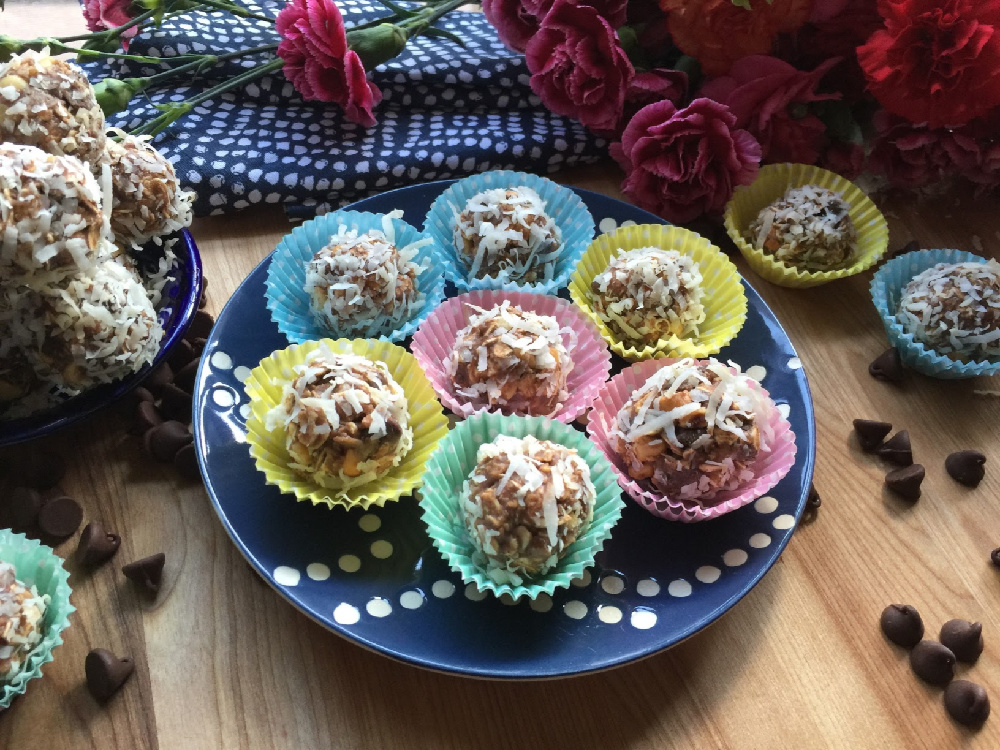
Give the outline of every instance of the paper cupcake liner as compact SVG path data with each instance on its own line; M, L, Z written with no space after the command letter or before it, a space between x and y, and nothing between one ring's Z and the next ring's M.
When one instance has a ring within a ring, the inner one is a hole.
M543 593L551 595L557 588L565 588L591 566L620 517L624 506L612 467L585 435L562 423L542 417L522 417L485 413L479 413L456 425L442 441L428 463L427 479L421 494L422 517L434 544L453 570L459 573L465 583L474 583L480 591L489 591L498 597L507 594L516 600L523 596L533 599ZM596 491L595 506L592 521L583 535L578 538L555 568L543 577L522 585L498 584L473 562L474 547L465 528L459 506L459 500L464 482L475 466L477 450L481 444L491 441L501 434L523 437L530 434L575 449L588 465Z
M587 248L576 267L569 286L571 298L596 326L613 351L621 357L633 361L664 357L687 357L702 358L717 353L738 334L745 322L747 314L747 301L740 276L735 266L720 249L701 236L684 228L663 224L625 226L596 238ZM627 251L644 247L655 247L675 250L694 259L703 277L704 303L706 318L697 337L689 338L668 337L648 346L641 347L619 340L594 311L591 300L591 285L595 277L604 271L620 249Z
M245 388L250 400L251 414L247 421L247 442L257 467L265 476L267 484L276 485L282 492L293 494L301 501L309 501L316 505L367 508L384 504L410 494L423 483L427 460L447 430L448 424L431 386L414 357L404 349L388 342L369 339L326 339L291 346L263 359L246 380ZM279 403L284 385L293 379L293 368L306 361L311 353L325 343L333 352L361 355L375 361L385 362L394 379L403 389L407 399L410 425L413 431L413 446L400 463L384 475L366 484L339 490L326 488L290 469L284 432L280 427L270 432L265 427L265 418L268 411Z
M786 287L807 288L861 273L877 263L886 251L888 243L888 228L884 217L872 201L856 185L836 174L811 165L785 163L768 165L761 169L757 178L751 185L737 188L725 211L725 224L728 234L756 273L772 283ZM765 207L782 196L790 188L806 185L818 185L839 193L849 205L849 214L858 232L858 255L851 265L824 272L802 270L781 262L753 247L744 239L742 233Z
M646 361L635 364L610 380L597 396L587 424L587 434L609 460L618 478L618 482L635 501L652 514L665 518L685 522L698 522L721 516L748 504L774 487L788 472L794 464L796 452L795 438L788 421L783 418L776 407L769 410L767 418L773 438L768 445L762 447L753 468L754 478L747 486L736 490L718 493L711 506L704 507L693 501L673 499L648 488L630 477L612 445L608 434L614 423L617 414L633 394L658 370L678 360L671 358ZM767 391L758 385L759 390L769 398Z
M352 211L335 211L304 222L281 240L274 252L267 272L265 297L272 319L292 344L325 338L351 337L351 332L332 330L318 322L311 312L310 297L306 290L306 266L316 252L326 246L342 225L362 233L375 229L382 231L382 214ZM424 296L423 304L401 325L378 336L379 340L399 342L411 335L420 323L440 302L444 297L443 256L434 243L418 249L413 261L425 267L417 277L417 287ZM401 248L425 237L421 232L401 219L393 219L397 247Z
M963 362L954 360L933 350L904 330L896 315L903 290L915 276L939 263L986 262L985 258L970 253L952 249L929 249L905 253L885 263L875 274L870 286L873 302L882 320L890 344L898 349L902 361L905 366L923 374L940 379L959 379L1000 374L1000 361L985 361Z
M550 417L568 423L587 410L600 388L607 379L611 368L610 353L595 326L571 303L553 296L515 292L481 290L450 298L441 305L423 322L414 335L411 349L444 405L455 414L466 417L488 408L474 405L455 393L445 365L453 352L459 331L467 326L475 312L469 305L489 310L506 300L524 310L556 318L561 328L571 328L576 336L576 346L568 352L574 365L567 379L568 400ZM569 346L569 336L563 335L564 345Z
M0 561L14 565L17 580L28 586L34 585L39 593L50 596L50 601L42 622L44 638L30 653L21 670L10 682L2 683L2 694L0 698L0 709L7 709L15 697L24 693L28 682L42 675L42 666L53 659L52 651L63 642L62 633L69 625L69 615L76 610L70 602L71 591L68 581L69 575L62 565L62 560L47 546L6 529L0 529Z
M594 220L581 199L571 190L543 177L515 171L497 170L473 175L454 183L435 200L425 220L424 232L433 238L446 260L445 273L461 292L489 289L500 289L547 294L553 294L566 285L579 257L593 237L595 229ZM463 210L469 198L489 188L530 187L545 201L547 213L562 232L562 245L552 280L528 284L505 281L494 278L472 279L468 277L467 268L454 243L453 234L457 214Z

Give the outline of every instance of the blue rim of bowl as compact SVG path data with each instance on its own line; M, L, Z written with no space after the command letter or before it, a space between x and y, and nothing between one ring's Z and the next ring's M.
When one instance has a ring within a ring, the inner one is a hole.
M153 362L126 379L94 388L48 409L22 418L0 421L0 447L28 441L58 431L87 417L123 397L140 385L146 377L164 361L172 349L183 337L197 312L203 286L203 272L201 258L196 244L188 229L181 231L181 252L177 254L177 268L180 272L177 282L182 286L177 295L178 305L164 323L164 338Z

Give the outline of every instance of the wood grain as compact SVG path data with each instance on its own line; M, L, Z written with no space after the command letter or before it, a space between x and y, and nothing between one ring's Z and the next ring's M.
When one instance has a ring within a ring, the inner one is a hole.
M887 344L867 291L870 274L804 292L777 288L755 277L738 258L738 266L780 318L801 355L815 398L818 439L816 484L824 499L817 521L798 530L778 564L744 600L717 624L669 651L630 666L583 678L528 684L485 682L440 675L392 662L333 636L289 607L251 570L227 538L199 484L183 482L144 456L117 409L21 450L54 449L71 460L64 488L83 503L87 519L100 519L124 536L116 561L88 575L70 565L77 612L52 665L0 719L0 747L13 749L388 748L705 748L1000 748L1000 716L975 733L953 724L943 710L940 691L923 686L911 673L903 653L884 642L877 625L879 612L889 602L912 602L922 613L932 638L943 621L956 616L983 621L987 648L977 665L960 670L1000 700L1000 574L987 563L990 550L1000 544L1000 450L997 439L1000 399L975 395L976 388L997 389L996 382L940 382L914 375L901 387L875 382L866 366ZM922 205L900 197L882 205L890 219L892 248L916 237L924 246L972 249L977 234L991 257L1000 255L1000 201L950 197ZM278 210L198 220L193 227L210 281L209 306L213 312L290 227ZM917 457L929 470L922 499L912 506L882 491L883 465L859 451L850 433L854 417L880 418L909 429ZM17 35L69 33L81 27L74 0L8 1L0 32ZM107 706L97 706L83 687L83 656L97 645L135 657L138 674ZM123 562L163 549L167 555L165 590L153 605L138 599L117 569ZM942 464L949 451L974 446L988 453L987 479L977 490L966 490L947 478ZM619 197L617 170L609 165L560 173L557 179ZM76 546L73 540L57 550L68 558ZM0 456L16 465L17 449Z

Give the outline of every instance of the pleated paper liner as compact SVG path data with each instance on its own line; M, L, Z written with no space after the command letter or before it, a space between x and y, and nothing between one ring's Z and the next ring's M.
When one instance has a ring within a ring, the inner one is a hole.
M516 600L523 596L534 599L543 593L551 595L557 588L565 588L593 565L595 556L602 548L620 517L624 505L613 469L606 459L584 434L563 423L543 417L506 416L481 412L457 424L442 441L428 463L426 482L421 492L422 517L435 546L452 569L460 574L464 582L474 584L481 591L489 591L498 597L507 594ZM588 465L596 492L593 516L587 529L568 550L555 568L545 575L517 586L495 582L472 560L476 550L465 527L459 504L464 483L476 465L476 455L480 445L490 442L501 434L522 437L530 435L575 449Z
M411 349L444 405L455 414L465 417L487 408L475 405L456 393L445 367L455 347L457 335L477 312L472 306L488 310L507 300L524 311L554 317L562 329L570 328L576 333L576 346L568 352L573 365L567 380L568 398L555 413L547 416L568 423L587 410L599 389L607 379L611 369L610 352L595 326L571 303L553 296L527 293L484 290L467 293L447 300L423 322L414 335ZM569 347L569 336L563 333L563 344Z
M31 680L42 676L42 667L53 659L52 651L63 642L62 633L69 625L69 615L76 610L70 602L71 591L68 581L69 574L63 567L62 560L47 546L7 529L0 529L0 561L14 565L17 580L29 587L34 585L40 595L48 595L49 602L42 621L42 640L29 654L20 671L11 681L0 683L0 709L7 709L15 697L24 693L28 684Z
M388 342L368 339L327 339L289 346L262 360L244 383L253 412L247 421L247 442L257 467L265 476L267 484L275 485L284 493L294 494L298 500L331 507L364 508L380 506L410 494L423 484L427 460L447 430L448 424L433 389L414 357L404 349ZM365 484L340 490L329 489L289 468L290 457L285 445L285 434L281 426L270 432L265 427L266 413L280 402L284 385L294 378L294 367L307 361L309 354L324 344L335 353L355 354L386 363L392 376L404 391L407 399L410 425L413 431L413 446L400 463L384 475Z
M906 253L886 262L876 273L870 286L873 302L882 320L890 345L896 347L905 366L923 374L940 379L960 379L1000 374L1000 361L960 361L939 353L916 339L905 330L896 315L904 288L916 275L940 263L986 262L985 258L970 253L952 249L928 249Z
M329 243L331 237L337 234L342 226L360 233L383 229L383 214L355 211L335 211L305 222L283 237L274 252L267 272L265 297L272 319L291 343L328 338L349 338L358 334L342 330L332 330L313 316L306 286L306 266L315 254ZM424 267L417 277L417 287L423 295L422 303L400 325L388 321L377 331L370 331L363 334L381 340L398 342L411 335L423 319L440 303L444 295L443 255L433 243L419 248L413 262ZM398 250L423 238L424 234L401 219L395 217L392 221Z
M856 185L834 173L811 165L785 163L768 165L761 169L757 178L751 185L737 188L725 211L725 224L728 234L756 273L770 282L784 287L807 288L861 273L876 264L886 251L888 243L888 229L886 221L877 207ZM806 185L817 185L839 193L849 206L849 214L858 232L858 254L850 265L827 271L812 271L802 270L779 261L750 245L742 234L765 207L783 196L788 189Z
M718 352L738 334L745 322L747 313L747 301L737 269L721 250L700 235L680 227L657 224L624 226L596 238L584 252L571 279L569 289L572 299L596 326L613 351L623 358L634 361L665 357L706 357ZM675 250L695 260L703 277L704 305L706 317L697 337L681 338L674 336L658 340L654 345L637 346L632 342L620 340L597 315L592 306L591 284L596 276L604 271L619 251L628 251L645 247L654 247L666 250Z
M614 425L617 414L633 394L659 369L674 363L677 359L670 358L645 361L633 365L612 378L599 393L589 416L587 433L611 463L618 478L619 483L638 504L654 515L683 522L697 522L717 517L736 510L768 492L785 476L794 464L796 452L795 437L788 422L773 404L765 415L773 437L766 445L762 445L753 468L754 479L737 490L721 492L711 501L712 505L703 506L694 501L674 499L652 489L650 485L632 479L614 449L608 434ZM758 385L758 389L767 397L767 391Z
M453 184L435 200L425 220L424 232L432 237L446 259L445 273L461 292L489 289L500 289L547 294L554 294L566 285L578 259L594 235L595 227L594 220L579 196L571 190L543 177L515 171L496 170L470 176ZM490 277L479 279L469 277L468 268L455 245L453 234L459 216L470 197L489 189L527 187L534 189L545 202L545 211L562 232L562 244L552 278L534 283L521 283Z

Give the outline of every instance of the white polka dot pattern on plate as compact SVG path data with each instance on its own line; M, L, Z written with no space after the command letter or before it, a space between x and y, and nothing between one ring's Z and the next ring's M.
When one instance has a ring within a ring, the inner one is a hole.
M536 612L543 613L549 612L552 608L553 604L551 597L547 594L541 593L534 599L529 601L529 605L532 610Z
M358 521L358 525L364 532L373 532L377 530L381 527L381 519L376 515L370 513L362 516Z
M368 601L365 607L367 613L374 617L381 618L386 617L392 613L392 606L389 601L381 597L374 597Z
M233 375L236 380L241 383L246 381L249 377L251 373L250 368L241 365L236 367L233 371Z
M393 546L388 540L378 540L373 542L370 548L371 554L378 559L388 559L393 553Z
M330 568L326 565L322 563L310 563L306 569L306 575L311 579L317 581L324 581L330 578L331 574Z
M755 365L748 368L745 372L746 376L758 382L763 382L766 376L767 372L766 368L761 365Z
M755 501L754 506L757 511L762 514L769 514L775 512L780 504L777 499L771 496L764 496Z
M227 388L223 386L218 386L212 390L212 401L218 406L225 409L233 406L236 401L236 399L232 392Z
M333 616L336 623L343 625L349 625L356 624L360 619L360 611L355 607L347 603L341 603L334 609Z
M570 585L580 588L584 588L590 585L592 578L590 570L586 568L581 576L572 580Z
M750 537L749 542L750 546L756 549L760 549L765 548L771 544L771 537L763 533L756 533Z
M632 626L640 630L646 630L652 628L657 623L657 616L654 611L646 609L637 609L631 613L630 621Z
M216 351L211 355L210 362L211 367L218 370L230 370L233 366L232 358L226 353L222 351Z
M644 579L639 581L636 587L636 590L639 595L646 597L653 597L658 595L660 591L660 585L655 580L649 579Z
M361 561L358 556L351 554L344 554L338 560L338 567L345 572L350 573L354 573L361 569Z
M795 524L795 520L794 516L787 514L783 514L778 516L773 520L772 525L776 530L787 530L793 528Z
M607 594L616 595L621 594L625 587L625 583L620 577L613 575L603 576L601 580L601 587Z
M668 594L673 597L682 598L690 596L692 592L692 587L690 583L682 578L669 582L667 589Z
M777 409L779 413L784 419L788 419L790 412L790 407L788 403L777 404Z
M607 217L600 220L598 228L601 233L608 233L614 231L617 227L617 220L611 217Z
M713 583L718 580L721 575L721 570L714 566L703 566L696 569L695 576L698 581L708 584Z
M249 404L244 404L240 406L239 411L240 416L245 420L249 419L251 412L251 408Z
M273 572L273 577L276 583L283 586L290 587L298 586L301 576L300 572L296 568L285 566L277 566Z
M732 549L723 554L723 560L724 564L729 567L737 567L743 565L748 560L748 554L743 549Z
M400 605L405 609L412 610L418 609L424 604L425 598L421 592L414 590L402 592L399 598Z
M613 605L600 605L597 609L598 619L602 622L608 624L616 624L622 620L623 616L621 609Z
M470 583L465 587L465 591L464 593L466 598L472 601L481 601L486 598L487 592L479 590L474 583Z
M788 360L787 365L788 369L793 370L797 370L802 368L802 363L799 357L792 357Z
M443 599L451 597L455 591L455 585L450 581L442 579L433 583L431 590L433 595L438 598Z
M566 615L571 618L577 620L583 619L586 615L588 610L587 605L578 600L570 600L563 605L563 610Z

